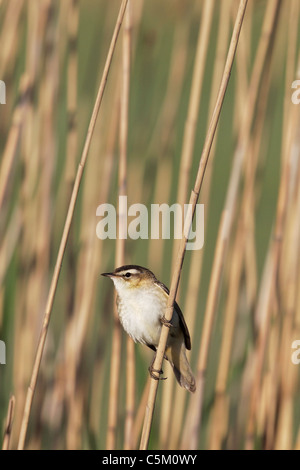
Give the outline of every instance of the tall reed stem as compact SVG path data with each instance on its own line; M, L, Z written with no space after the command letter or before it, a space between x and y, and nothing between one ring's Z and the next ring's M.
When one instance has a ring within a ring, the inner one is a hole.
M247 5L247 0L241 0L239 6L233 33L230 44L219 92L208 132L205 141L200 161L194 188L191 194L189 203L191 208L186 217L184 235L182 238L172 279L169 297L165 315L166 320L170 321L172 316L174 303L185 253L186 243L188 238L186 234L188 234L191 226L194 212L202 185L206 167L218 122L229 80L242 25ZM146 408L144 423L140 446L140 449L146 449L148 445L155 403L158 385L158 381L152 378L149 393L148 402ZM153 366L154 370L161 370L161 367L168 337L169 328L163 324L159 343Z
M20 450L24 448L30 413L42 357L55 295L64 254L72 221L80 184L90 145L98 114L102 100L111 63L120 29L123 19L128 0L123 0L119 12L109 49L103 73L88 130L80 162L77 171L70 202L67 215L61 240L58 254L51 283L45 310L43 323L33 367L31 378L27 393L21 426L19 437L18 448Z

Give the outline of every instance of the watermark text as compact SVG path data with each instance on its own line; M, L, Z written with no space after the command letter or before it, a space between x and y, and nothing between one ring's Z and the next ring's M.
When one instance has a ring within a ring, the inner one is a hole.
M144 204L136 203L128 207L127 202L127 196L119 196L119 207L118 216L115 207L111 204L106 203L98 206L96 212L96 216L101 218L96 227L96 233L98 238L102 240L107 239L127 239L128 237L134 240L141 239L171 239L172 232L174 239L181 239L183 234L187 240L186 247L187 250L200 250L204 244L204 204L196 204L194 215L194 228L185 223L186 217L191 215L191 204L185 204L183 210L180 204L175 203L170 206L167 204L151 204L150 211ZM119 224L117 224L117 216L119 220Z
M292 353L291 358L292 363L296 365L300 364L300 340L294 340L292 344L291 348L296 350Z
M6 364L6 346L4 341L0 341L0 364Z
M6 86L4 81L0 80L0 104L6 104Z
M300 104L300 80L294 80L292 84L292 89L296 89L297 90L293 92L292 95L291 99L293 104L297 105Z

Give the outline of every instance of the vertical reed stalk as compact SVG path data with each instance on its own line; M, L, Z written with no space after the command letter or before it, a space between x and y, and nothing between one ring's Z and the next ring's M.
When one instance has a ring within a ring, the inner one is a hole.
M193 209L186 215L184 236L181 243L173 276L165 316L166 319L170 321L172 316L173 308L180 277L187 239L186 234L188 234L190 229L194 212L202 185L206 167L219 118L229 80L234 58L244 17L247 5L247 0L241 0L238 11L225 66L220 88L210 126L206 137L202 154L200 159L199 166L194 188L189 201ZM158 384L157 380L152 379L150 387L148 401L146 409L143 431L141 440L140 449L146 449L148 444L153 414ZM162 363L168 337L169 330L167 326L163 325L159 343L153 366L155 370L160 370Z
M213 109L226 59L227 47L230 28L230 2L222 2L220 7L219 20L218 35L216 51L216 59L214 64L213 79L211 90L209 109L208 117L212 115ZM197 250L192 252L192 256L184 309L186 319L190 332L192 332L192 345L196 339L195 325L197 313L197 308L199 308L198 295L198 289L201 283L204 250ZM170 443L169 447L173 449L178 447L179 438L183 428L182 424L186 394L182 392L178 386L175 392L175 402L174 406L178 412L173 417L171 426ZM215 155L217 135L218 130L217 128L206 171L206 175L203 186L201 201L204 205L207 220L213 164ZM209 117L207 126L209 126ZM205 222L205 230L207 224Z
M8 135L7 140L1 161L0 172L0 208L2 211L5 193L11 173L13 164L20 138L21 133L23 126L26 113L30 89L30 82L26 74L20 79L19 98L13 114L12 125Z
M11 433L12 429L14 415L15 401L15 397L11 396L8 407L6 422L2 447L2 450L9 450Z
M201 423L203 399L205 380L205 373L206 369L214 316L221 284L224 261L236 206L239 184L242 172L242 168L245 156L249 143L250 131L262 73L269 50L273 30L276 20L279 6L278 2L267 5L268 6L262 31L261 38L252 75L244 117L241 125L237 148L234 157L232 170L229 183L223 212L219 228L215 253L208 294L198 361L198 388L196 393L191 402L188 428L192 430L192 438L187 438L187 429L184 438L184 443L191 448L196 448Z
M117 139L120 119L120 91L119 79L117 79L113 101L111 116L108 125L109 132L107 138L106 146L104 150L104 166L102 176L103 183L101 186L100 201L106 201L108 200L114 173L114 151ZM102 435L99 431L101 428L101 423L99 419L99 414L95 413L95 410L102 408L101 395L103 392L103 381L99 383L98 371L100 368L103 376L104 359L99 352L100 359L99 357L97 367L94 372L94 376L97 384L93 386L93 392L91 402L90 420L92 421L92 428L96 435ZM103 243L98 242L99 250L98 260L102 260L103 256ZM101 338L100 338L98 351L102 351ZM105 332L103 332L103 337L105 336Z
M0 76L3 80L5 72L6 76L12 71L14 63L16 59L16 49L17 43L16 38L18 38L18 26L24 3L24 0L12 0L6 4L7 6L4 23L2 29L2 33L0 39L1 48L0 53Z
M171 154L172 131L175 124L186 71L188 40L188 26L182 24L175 32L167 89L156 124L149 147L148 153L155 155L159 162L156 178L154 194L153 199L154 203L158 203L170 200L170 195L172 178L169 177L172 172L172 161L173 157ZM148 255L149 265L154 272L161 272L162 268L165 241L161 238L158 240L149 239L149 244Z
M128 132L130 81L131 51L131 33L132 29L131 22L131 2L129 1L125 15L123 37L122 78L121 108L120 139L120 153L122 153L122 160L124 160L124 166L126 165L128 149ZM133 448L133 433L135 402L135 355L134 342L128 335L126 338L126 349L127 353L126 360L126 400L125 421L124 444L124 449L129 450ZM124 169L124 180L126 177L126 166ZM124 253L123 255L122 265L125 258Z
M118 183L118 194L119 198L127 195L127 152L128 130L128 118L129 96L130 72L130 14L127 6L126 23L123 38L122 76L121 89L120 116L120 149L119 160ZM106 443L106 448L110 450L114 449L116 445L117 424L119 399L119 388L121 364L121 347L122 333L117 310L115 292L114 315L114 323L112 343L112 354L110 376L110 391L108 415L108 425ZM115 263L116 267L121 266L125 264L125 240L127 235L126 214L126 208L124 204L120 204L120 198L118 203L118 234L116 242L116 246ZM129 378L126 398L132 401L132 394L129 398L128 393L132 393L132 383ZM129 348L129 355L132 354L132 350L133 344ZM128 445L128 436L125 437L126 443L124 444ZM126 364L132 369L133 365ZM128 405L128 401L126 401L126 409ZM130 427L132 417L130 415ZM128 427L128 420L126 424Z
M45 343L52 309L60 271L67 242L72 220L81 180L97 118L105 88L106 82L115 48L116 43L128 0L123 0L120 9L110 46L96 100L90 122L82 154L80 162L77 171L69 207L61 240L58 254L47 300L43 323L33 367L30 383L27 393L22 421L19 438L18 449L23 449L24 447L28 424L34 394Z
M231 351L232 349L234 329L236 324L236 319L242 272L244 264L246 265L247 245L254 243L252 239L254 233L253 223L255 203L254 199L255 187L255 179L265 120L266 107L268 99L270 87L270 66L262 83L261 90L258 100L258 107L253 136L249 145L248 155L252 157L246 159L245 172L245 184L243 193L238 226L231 257L231 268L229 280L228 295L225 310L225 316L216 383L214 409L212 413L213 419L211 426L211 432L210 447L213 449L220 449L227 430L225 424L228 420L226 415L228 411L227 405L226 388L228 377ZM255 263L255 259L252 259L252 263ZM253 271L256 272L255 266Z
M179 173L179 178L176 202L183 208L188 196L188 189L190 182L190 174L193 157L200 102L207 56L210 34L215 2L211 0L205 0L199 26L197 46L194 66L189 104L185 126ZM168 438L168 430L170 427L170 421L172 414L172 407L173 401L172 396L172 392L174 384L174 375L172 374L163 390L163 395L161 419L161 433L162 439ZM173 272L180 241L175 239L173 243L172 264L171 272ZM163 448L167 444L162 441Z
M290 189L293 176L292 170L293 144L293 138L296 134L296 130L299 125L299 115L297 119L297 107L293 108L294 119L292 119L289 130L286 148L282 156L282 167L278 198L277 202L276 217L273 234L269 249L268 258L268 276L263 290L260 296L261 302L258 303L256 314L260 321L259 330L257 339L253 381L251 391L249 416L247 426L247 432L246 449L253 449L254 445L256 418L256 414L259 403L259 399L261 387L261 382L266 348L271 319L274 307L274 300L279 280L280 257L281 257L285 223L287 216L288 207L290 195Z

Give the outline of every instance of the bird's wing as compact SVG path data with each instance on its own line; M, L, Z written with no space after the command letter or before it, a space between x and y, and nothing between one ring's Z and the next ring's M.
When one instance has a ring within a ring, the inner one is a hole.
M189 332L182 312L179 306L175 300L174 305L174 309L175 309L177 313L179 318L180 326L184 335L185 343L186 348L189 350L191 349L191 341ZM164 284L159 281L156 280L155 282L159 287L163 289L166 294L169 295L169 290Z

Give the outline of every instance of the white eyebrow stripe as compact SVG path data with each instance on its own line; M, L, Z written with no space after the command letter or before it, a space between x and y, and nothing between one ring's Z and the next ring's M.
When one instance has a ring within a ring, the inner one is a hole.
M140 271L136 269L127 269L129 270L124 270L124 274L128 272L132 274L140 274Z

